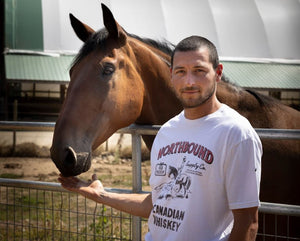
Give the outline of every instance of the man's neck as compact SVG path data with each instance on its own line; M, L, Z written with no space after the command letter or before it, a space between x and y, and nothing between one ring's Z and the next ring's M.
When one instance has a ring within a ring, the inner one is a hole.
M184 116L188 119L192 120L201 118L205 116L213 113L218 110L221 106L221 104L218 100L217 98L213 98L212 100L201 105L196 107L190 108L185 108L184 111Z

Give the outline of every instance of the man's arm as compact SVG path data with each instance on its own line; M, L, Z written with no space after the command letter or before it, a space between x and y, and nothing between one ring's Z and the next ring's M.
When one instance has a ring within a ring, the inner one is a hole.
M258 207L251 207L253 208L238 209L232 210L234 218L234 223L232 231L230 237L228 241L255 241L257 232L258 230Z
M83 181L76 177L65 177L61 175L58 179L62 186L64 188L70 191L78 193L84 196L89 199L102 204L107 205L118 210L129 213L133 215L148 218L152 209L152 201L151 194L123 194L107 192L105 191L101 182L97 178L96 174L94 174L91 181L87 182Z

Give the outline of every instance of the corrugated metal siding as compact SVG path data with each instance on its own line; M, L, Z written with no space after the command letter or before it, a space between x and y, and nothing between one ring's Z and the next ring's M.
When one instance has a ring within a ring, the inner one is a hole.
M6 79L13 82L16 81L23 81L36 82L34 81L43 82L49 82L53 83L58 82L60 83L65 82L69 82L69 68L74 56L65 56L55 57L41 56L19 55L5 55L5 63Z
M240 62L230 61L222 61L225 75L230 79L230 81L242 87L248 88L265 89L279 89L300 90L300 64L289 64L267 63ZM5 55L5 61L6 77L8 81L47 82L58 83L69 82L69 69L74 56L65 56L55 57L41 56L19 55Z

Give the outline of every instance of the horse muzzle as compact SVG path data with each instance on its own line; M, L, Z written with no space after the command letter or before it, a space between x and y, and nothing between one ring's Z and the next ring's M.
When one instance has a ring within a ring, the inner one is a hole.
M91 152L75 152L75 150L70 146L66 146L62 151L61 155L57 155L57 154L53 148L52 146L51 151L51 157L53 161L63 176L75 176L87 171L88 171L91 165Z

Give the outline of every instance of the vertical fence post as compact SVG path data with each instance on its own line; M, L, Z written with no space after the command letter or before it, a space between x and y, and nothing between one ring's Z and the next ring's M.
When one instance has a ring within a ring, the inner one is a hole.
M135 132L133 132L131 136L132 136L132 177L133 185L132 183L133 191L134 193L138 193L142 191L142 187L141 168L141 136ZM140 241L141 239L141 218L136 216L133 216L132 225L132 237L133 241Z
M18 120L18 100L16 99L14 100L13 109L13 120L16 121ZM12 150L13 154L15 153L16 149L16 132L14 129L13 134L13 145Z

